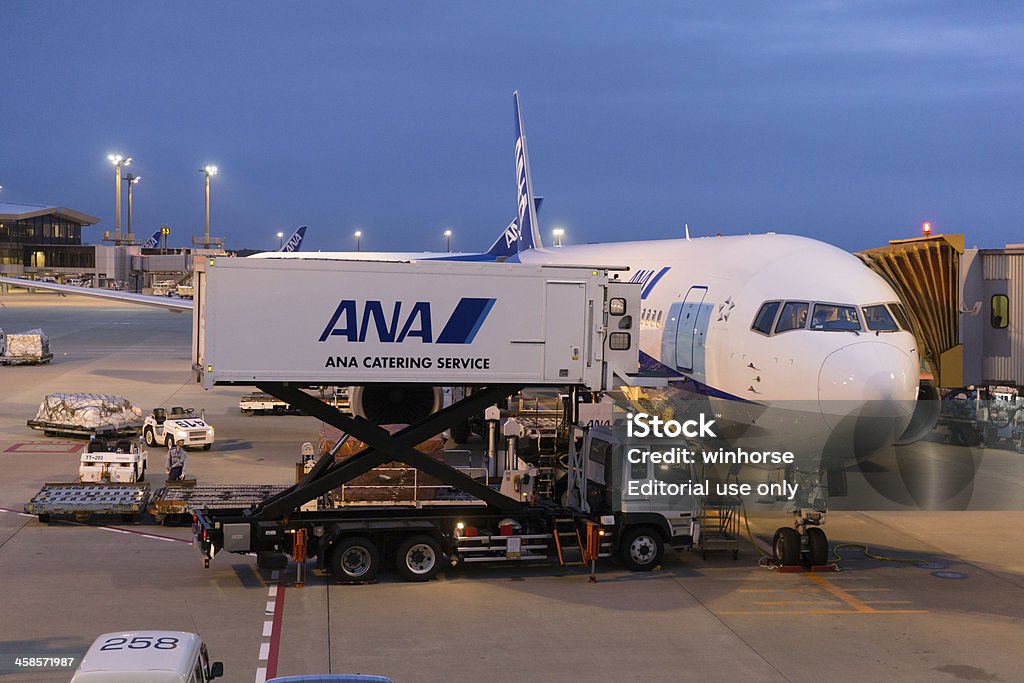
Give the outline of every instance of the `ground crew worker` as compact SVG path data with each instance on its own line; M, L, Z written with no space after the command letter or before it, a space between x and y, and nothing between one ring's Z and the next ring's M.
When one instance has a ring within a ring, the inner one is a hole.
M184 446L184 440L178 440L175 446L168 449L168 458L167 469L169 481L178 481L182 479L187 456Z

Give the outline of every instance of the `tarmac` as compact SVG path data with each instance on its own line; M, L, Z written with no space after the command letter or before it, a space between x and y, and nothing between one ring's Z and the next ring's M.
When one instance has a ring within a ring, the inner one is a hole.
M875 560L856 547L840 548L842 572L781 573L762 566L758 545L743 541L738 561L729 553L668 552L659 571L633 574L609 562L599 563L596 583L589 583L586 571L555 566L466 567L424 584L404 583L388 572L374 585L340 586L314 571L296 588L294 564L277 574L257 569L254 557L219 554L206 570L190 544L191 529L108 522L44 524L20 510L44 482L74 481L83 440L47 437L27 427L45 393L92 392L123 395L141 408L178 405L201 408L218 433L212 451L190 451L187 473L205 483L292 483L301 443L316 440L320 424L303 416L242 416L237 404L245 389L203 390L190 373L190 316L143 307L44 294L0 293L0 328L12 333L40 327L49 335L54 360L46 366L0 366L0 681L69 681L73 669L30 671L13 666L14 656L81 656L98 634L117 630L163 629L199 632L225 668L225 681L256 682L275 674L359 673L391 676L396 681L712 681L1017 681L1024 668L1024 505L1024 456L1010 451L988 451L976 469L974 499L1000 501L990 511L833 511L825 527L833 544L866 544ZM933 443L917 455L921 462L962 461L967 450ZM753 537L762 545L785 516L751 511ZM150 460L151 480L161 471L162 448Z

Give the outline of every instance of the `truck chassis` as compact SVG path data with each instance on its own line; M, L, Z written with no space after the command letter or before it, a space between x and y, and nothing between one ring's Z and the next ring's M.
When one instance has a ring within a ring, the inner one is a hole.
M521 385L484 386L463 399L392 435L379 427L347 415L291 385L263 383L258 388L361 440L368 448L337 464L333 457L341 442L319 459L308 474L294 486L249 508L195 510L194 523L195 545L206 567L218 552L256 553L261 567L282 567L289 555L302 567L308 558L316 557L320 566L341 583L371 583L384 563L390 559L403 579L423 582L435 576L447 557L450 563L554 560L563 565L579 565L617 553L628 568L636 570L651 570L660 563L665 545L687 546L689 539L673 538L663 517L653 514L595 516L548 500L526 501L511 498L416 450L413 446L522 389ZM387 462L397 460L414 467L480 501L461 505L401 507L372 506L310 511L300 510L301 506Z

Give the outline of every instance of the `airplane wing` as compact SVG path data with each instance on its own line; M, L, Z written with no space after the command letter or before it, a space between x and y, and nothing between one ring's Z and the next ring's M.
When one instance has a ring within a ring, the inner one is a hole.
M139 294L106 289L46 283L22 278L0 277L0 283L26 288L53 291L64 294L81 295L121 302L148 305L158 307L177 312L189 311L193 310L193 301L169 297Z

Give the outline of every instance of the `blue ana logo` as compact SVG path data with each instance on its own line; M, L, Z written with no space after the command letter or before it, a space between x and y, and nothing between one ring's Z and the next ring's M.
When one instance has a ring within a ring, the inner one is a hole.
M506 248L510 248L513 244L517 243L520 237L520 234L517 221L513 220L506 228L503 234L505 242Z
M410 308L403 310L403 302L397 300L386 313L385 306L380 300L369 300L361 303L351 299L341 300L318 340L323 343L333 336L339 336L350 342L365 342L368 336L384 343L401 343L410 338L418 338L424 343L453 344L471 344L497 299L463 297L448 318L435 341L433 334L433 321L430 302L417 301Z
M657 283L670 269L670 267L664 267L657 271L653 270L645 270L643 269L636 271L629 281L631 283L642 285L641 299L646 299Z

